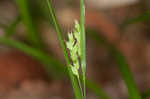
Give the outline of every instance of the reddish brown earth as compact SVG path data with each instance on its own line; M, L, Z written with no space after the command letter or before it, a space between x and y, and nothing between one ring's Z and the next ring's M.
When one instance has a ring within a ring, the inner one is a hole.
M42 65L31 57L26 55L22 52L14 50L12 51L0 52L0 89L1 87L10 88L19 86L20 83L24 81L33 80L33 81L36 80L47 80L47 76L43 68L42 69Z

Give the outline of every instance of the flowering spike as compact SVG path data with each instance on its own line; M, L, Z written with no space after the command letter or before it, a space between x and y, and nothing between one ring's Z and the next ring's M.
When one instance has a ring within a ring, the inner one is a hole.
M80 26L77 20L75 20L75 29L73 33L69 33L68 36L68 41L66 43L67 48L68 48L70 53L70 57L73 63L72 62L72 66L70 63L70 65L72 69L73 74L77 76L78 78L79 76L79 70L80 66L79 62L79 58L81 55L80 50L81 52L80 48L81 50L80 43L80 35L81 31Z

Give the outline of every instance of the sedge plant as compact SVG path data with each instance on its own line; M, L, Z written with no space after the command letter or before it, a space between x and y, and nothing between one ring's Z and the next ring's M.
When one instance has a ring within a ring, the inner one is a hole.
M85 79L86 63L86 59L85 52L86 54L85 37L85 29L84 25L85 21L85 13L84 0L81 0L80 5L81 3L81 20L80 25L79 25L76 20L75 29L76 30L73 38L73 34L68 34L69 40L65 45L65 42L62 33L62 31L59 25L54 12L55 12L51 2L51 0L47 0L48 7L53 20L54 24L55 25L59 40L62 48L64 52L65 57L67 64L69 75L72 82L73 87L76 98L77 99L86 99L86 90ZM80 61L82 63L81 64L82 72L83 83L82 85L81 85L79 77L79 74ZM68 53L67 48L69 49L71 55L72 63L69 56L69 51ZM79 63L78 57L78 55L81 58ZM81 26L81 30L80 28ZM76 40L76 44L75 42ZM83 88L82 87L83 84ZM67 44L67 47L66 46Z
M72 33L68 33L68 40L66 43L63 37L61 29L57 21L51 1L47 0L48 7L50 12L57 31L60 42L64 52L67 64L68 72L69 75L72 82L73 87L76 98L77 99L86 99L86 86L96 93L98 96L99 94L100 99L108 99L108 96L94 83L93 82L86 79L86 51L85 26L84 28L85 20L85 7L84 0L80 0L81 15L80 24L76 21L75 22L75 27L73 32ZM21 17L25 17L20 19L20 15L10 27L7 32L6 37L2 37L0 38L0 42L10 46L14 47L23 51L27 53L32 56L36 57L39 60L46 64L53 64L52 69L59 70L61 70L56 72L64 72L66 69L63 64L59 63L59 62L40 50L37 47L33 48L22 43L9 38L7 37L13 34L14 29L18 23L22 19L25 23L28 29L32 33L36 33L34 27L31 26L33 25L27 25L32 23L28 13L27 12L27 7L25 6L21 6L22 5L27 3L23 3L24 0L22 1L17 1L19 6L21 12ZM130 98L133 99L141 99L141 97L139 93L128 66L124 57L119 50L114 47L103 40L103 36L101 41L107 45L110 50L110 51L116 59L120 66L120 70L122 74L128 89ZM33 42L37 40L38 42L39 37L36 37L29 40ZM80 67L82 71L82 74L80 74L79 69ZM147 97L147 93L143 95L143 97ZM36 44L35 42L34 45L38 45L39 46L40 43ZM27 19L29 24L26 23ZM97 36L95 37L99 37L101 36ZM97 38L95 39L99 39L101 38ZM49 67L48 65L46 68Z
M73 74L77 77L79 85L80 88L83 96L83 99L86 99L86 42L85 27L85 2L84 0L80 0L80 26L76 19L75 24L75 28L74 33L69 33L68 36L69 40L66 44L68 49L69 49L71 58L73 63L73 65L70 64L70 66L72 69ZM83 88L82 87L80 83L79 75L80 61L81 63L82 76Z
M28 7L29 7L28 4L29 3L28 0L19 1L17 0L16 1L17 4L21 15L18 16L10 26L6 27L4 27L6 31L4 37L0 37L0 43L3 44L7 45L20 50L26 53L27 54L32 56L38 60L42 63L44 64L45 68L48 73L49 74L53 76L59 75L60 76L59 74L64 75L64 74L69 74L72 76L72 80L73 86L76 91L75 94L77 99L81 99L81 95L83 99L83 91L81 83L80 83L83 77L80 73L80 78L78 74L78 77L76 76L71 67L69 68L68 69L74 73L67 73L66 73L66 69L67 70L61 62L54 58L46 54L45 50L40 50L37 48L37 44L34 43L35 40L40 41L38 37L40 35L38 35L39 31L37 30L38 32L34 32L36 31L36 27L35 29L32 18L30 16L31 14ZM29 38L32 36L28 36L30 44L31 42L34 45L28 45L24 43L17 40L11 39L11 36L15 34L16 33L15 30L18 25L20 22L24 22L25 26L28 31L29 35L31 33L38 33L34 35L37 35L34 40ZM86 79L87 87L88 88L95 93L96 93L97 96L103 99L108 99L108 97L106 93L94 82L90 80ZM77 28L77 27L79 28L75 30L78 30L80 29L80 32L78 31L79 35L79 37L81 32L80 25L78 24L74 27ZM80 91L77 90L79 90L78 85L79 83ZM75 78L77 77L77 78L77 80L75 79L73 79ZM38 45L41 45L39 42ZM80 42L80 38L78 41ZM78 83L75 82L79 81L78 82ZM78 23L77 21L76 23ZM42 45L41 47L43 47Z

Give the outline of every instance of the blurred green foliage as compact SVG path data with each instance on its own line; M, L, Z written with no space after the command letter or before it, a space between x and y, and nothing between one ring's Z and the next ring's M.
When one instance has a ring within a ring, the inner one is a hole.
M34 57L44 64L46 70L52 75L57 77L61 75L68 75L67 68L57 59L55 59L49 55L47 53L45 50L46 48L40 36L40 33L36 24L36 22L39 18L47 21L50 20L50 24L52 24L52 17L49 18L49 11L47 6L46 0L30 0L32 1L26 0L16 0L16 2L18 6L20 14L9 27L3 26L5 25L0 25L3 29L4 27L6 32L5 37L0 37L0 43L16 48L23 51L28 54ZM130 99L141 99L140 93L136 87L136 83L135 82L132 74L130 70L127 62L126 59L119 49L106 40L103 36L92 30L88 30L87 34L101 46L102 43L109 51L114 57L119 65L120 71L128 89L129 93ZM15 35L15 29L17 26L18 22L23 22L26 28L28 35L28 40L31 44L32 45L28 45L19 41L10 38L14 33ZM124 23L120 25L121 29L125 29L128 25L133 24L135 24L139 22L148 21L150 20L150 13L149 11L130 19L126 19ZM98 95L100 99L109 99L107 95L98 85L93 82L89 80L86 80L87 84L87 87ZM149 96L150 96L150 91L148 90L142 94L142 98L145 99Z

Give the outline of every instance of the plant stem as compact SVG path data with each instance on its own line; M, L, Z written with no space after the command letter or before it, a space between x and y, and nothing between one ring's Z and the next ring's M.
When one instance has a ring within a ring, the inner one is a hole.
M47 0L48 7L51 15L56 29L60 43L62 48L64 52L65 58L68 64L70 64L71 63L69 59L68 53L66 48L63 36L62 31L60 27L56 18L55 12L51 2L51 0Z
M81 42L80 40L81 44L80 47L81 45L81 63L82 71L83 81L83 85L84 89L83 87L84 95L84 99L86 99L86 83L85 79L86 75L86 42L85 27L85 1L84 0L80 0L80 9L81 13L80 11L80 16L81 20L80 18L81 30L81 37L80 35L81 39Z
M69 66L71 63L69 59L69 53L67 51L64 40L61 29L56 18L54 9L52 5L51 0L47 0L48 7L53 20L54 24L55 25L59 40L62 48L64 52L65 57L68 67L67 65L69 73L70 77L70 78L72 82L73 87L76 98L77 99L82 99L82 94L78 85L77 80L77 79L72 72L72 71Z

